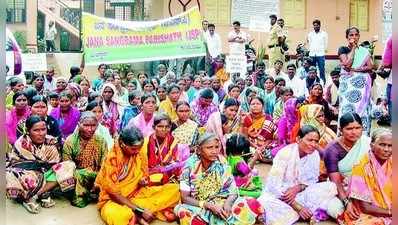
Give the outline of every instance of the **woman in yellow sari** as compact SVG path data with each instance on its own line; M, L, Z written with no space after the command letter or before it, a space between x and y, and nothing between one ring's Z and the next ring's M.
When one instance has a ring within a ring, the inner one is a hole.
M319 142L320 150L322 150L331 142L337 138L335 132L330 129L330 128L326 126L325 121L325 114L323 106L318 104L312 104L308 105L305 105L301 107L300 107L299 111L300 115L300 124L301 126L306 125L311 125L317 128L320 134L320 138Z
M178 101L180 97L181 92L181 88L177 85L175 84L171 84L167 89L167 95L166 100L162 101L159 106L159 111L166 113L170 118L172 122L178 119L178 117L176 111L176 106Z
M137 220L141 224L147 224L156 218L164 221L168 218L161 212L165 209L176 206L180 199L179 188L178 184L168 184L156 186L149 186L148 177L148 164L146 152L142 150L144 139L142 133L133 126L124 129L118 138L113 148L107 157L96 179L96 183L101 189L98 203L98 207L100 211L101 218L109 225L122 225L135 224Z
M365 155L361 159L353 168L351 177L349 198L354 207L347 209L338 219L338 223L346 225L388 225L392 224L392 144L392 131L383 128L379 128L373 131L371 141L371 150Z

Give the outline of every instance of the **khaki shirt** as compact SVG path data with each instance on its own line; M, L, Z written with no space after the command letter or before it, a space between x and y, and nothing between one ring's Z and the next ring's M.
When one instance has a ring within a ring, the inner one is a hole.
M280 37L284 36L284 33L282 29L278 24L274 24L271 28L271 30L270 30L267 44L268 46L271 45L275 45L279 43L278 41L278 37Z

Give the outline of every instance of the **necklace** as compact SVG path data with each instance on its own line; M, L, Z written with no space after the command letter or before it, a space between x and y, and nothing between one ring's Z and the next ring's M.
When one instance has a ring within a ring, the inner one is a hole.
M343 139L339 139L338 143L339 141L339 143L347 152L350 151L353 146L350 147L345 144L344 143L342 140Z

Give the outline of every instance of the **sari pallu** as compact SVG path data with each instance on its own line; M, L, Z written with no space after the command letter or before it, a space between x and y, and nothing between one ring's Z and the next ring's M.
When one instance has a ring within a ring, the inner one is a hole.
M364 133L369 134L370 130L371 121L370 120L370 114L371 84L371 78L368 73L356 72L346 72L343 67L341 70L340 84L338 89L339 95L339 117L345 113L350 112L356 112L361 117L363 124L364 129ZM370 58L370 54L368 50L362 47L358 47L355 52L354 59L352 64L352 68L356 69L360 68L365 65Z
M49 114L55 119L56 119L60 128L63 140L64 140L71 134L72 134L77 126L80 116L80 112L77 108L73 107L71 107L69 111L65 117L62 117L61 110L59 106L57 108L53 109L53 111Z
M7 196L12 199L25 201L36 195L39 190L48 182L57 182L60 186L61 190L65 192L73 189L74 185L73 173L75 166L73 162L69 161L60 162L61 159L56 144L56 139L51 136L46 136L45 143L40 146L35 146L29 136L23 135L15 143L11 152L7 154L6 167L6 182L7 180L6 190Z
M369 153L363 156L359 163L353 167L349 188L349 198L355 199L369 203L378 207L391 210L392 208L392 157L385 162L384 165L380 165L372 151L369 151ZM338 218L339 224L351 225L355 224L372 225L387 225L392 224L392 218L372 216L361 212L358 220L354 221L350 219L346 213L345 213ZM357 210L361 211L358 206Z
M154 115L152 115L152 117L148 122L145 120L144 113L142 112L137 115L137 116L130 120L130 121L127 126L127 127L131 127L134 126L139 129L142 133L144 137L147 137L151 135L154 131L153 127L154 119Z
M149 175L159 174L162 178L161 180L163 184L170 182L177 182L183 166L185 162L189 156L189 148L177 144L173 136L170 133L159 146L157 142L155 133L144 139L143 151L147 153L148 161Z
M249 140L252 148L258 149L265 150L266 158L270 158L272 150L277 146L277 141L275 137L277 129L277 127L271 120L267 119L266 115L263 115L261 118L253 119L250 114L243 117L242 121L242 127L247 128L247 136Z
M172 134L175 139L177 144L185 144L189 146L193 146L198 138L199 135L198 130L198 124L192 120L188 119L186 122L180 125L176 124L177 128L175 128L172 132Z
M165 218L161 211L174 206L180 201L180 196L177 184L168 184L160 186L140 186L139 183L142 179L148 176L148 163L146 153L142 148L137 155L129 157L125 156L116 140L114 147L107 155L94 184L100 188L99 200L97 205L100 211L101 217L107 224L122 225L128 224L131 220L135 220L135 215L133 210L124 205L118 204L111 200L109 193L117 193L129 199L134 204L140 207L150 210L159 219L165 221Z
M213 162L205 172L201 161L195 153L188 160L181 175L180 184L180 190L183 191L190 192L192 197L200 201L205 201L221 205L223 205L228 196L238 194L237 188L229 166L224 158L220 155L219 160ZM233 224L245 225L254 224L256 221L257 216L262 214L263 210L260 204L254 199L247 199L240 197L238 197L233 204L231 216L226 221L213 214L211 211L187 204L180 204L175 207L174 211L179 218L181 225L198 224L203 224L205 223L214 225ZM202 223L195 223L195 221L199 221Z
M235 119L227 122L226 126L230 127L230 131L228 134L224 134L221 118L222 113L218 112L213 112L210 116L205 126L207 132L213 133L216 134L221 142L222 146L222 152L225 156L226 142L226 141L233 133L238 133L240 129L240 120L238 114Z
M18 118L15 107L14 106L11 110L6 112L6 118L5 125L7 134L8 142L8 143L13 144L14 144L17 139L17 126L19 122L19 121L27 119L31 113L30 112L30 108L28 107L26 107L21 117L19 118Z
M168 96L167 95L166 100L162 101L159 105L159 110L160 112L164 112L166 114L170 117L171 121L176 121L178 118L176 111L176 110Z
M74 173L74 176L76 180L76 184L72 199L72 205L79 207L85 207L90 201L95 200L89 195L93 187L97 172L99 171L108 149L106 142L102 137L95 135L89 140L85 146L81 146L80 141L79 131L77 128L74 133L66 139L63 149L63 161L69 160L73 161L76 165L76 169Z

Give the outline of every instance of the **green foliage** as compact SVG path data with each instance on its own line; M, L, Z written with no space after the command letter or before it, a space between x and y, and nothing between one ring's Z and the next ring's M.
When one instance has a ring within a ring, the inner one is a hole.
M258 48L257 52L257 56L256 61L258 62L262 61L265 57L266 48L262 45Z
M22 52L26 52L28 51L26 47L27 43L27 41L26 32L21 31L17 31L13 33L15 39L20 47L22 51Z
M113 64L112 66L111 64L111 69L114 69L119 71L121 77L124 78L129 71L130 71L132 67L131 64Z

